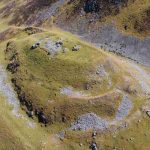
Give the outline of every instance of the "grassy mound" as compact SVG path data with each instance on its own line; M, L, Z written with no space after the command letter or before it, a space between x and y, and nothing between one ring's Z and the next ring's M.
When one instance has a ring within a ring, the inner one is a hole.
M28 113L32 110L37 116L37 112L43 112L50 125L50 128L46 128L48 132L42 131L40 127L36 129L32 130L24 128L17 131L18 127L23 126L24 122L20 121L18 122L14 119L8 119L10 116L5 115L4 120L0 131L0 135L4 134L5 138L3 138L3 147L7 148L17 147L34 149L35 145L41 147L40 141L43 136L47 136L51 133L57 133L69 127L72 122L79 116L86 113L92 112L106 119L113 119L122 100L123 94L128 94L134 104L134 108L131 113L131 114L141 106L145 97L136 79L134 79L128 71L130 70L133 73L130 67L130 63L120 58L102 51L91 46L68 33L59 31L61 30L51 29L51 31L29 32L25 29L19 28L19 32L15 34L13 38L11 36L7 36L1 44L2 48L5 49L5 55L7 64L14 64L14 62L19 64L15 70L9 70L12 71L11 77L15 89L22 104L22 108ZM82 147L86 149L91 141L91 132L84 133L75 131L67 131L65 141L63 142L59 141L59 139L52 135L47 138L49 142L45 145L45 149L49 149L49 147L53 145L52 149L57 149L62 146L66 150L80 148L79 142L81 142L85 145ZM63 45L59 52L54 56L49 55L45 46L47 39L56 42L61 38L63 39ZM102 136L98 137L96 142L100 144L104 147L106 146L113 147L112 138L102 134ZM60 92L64 89L72 89L72 95L67 95ZM43 40L38 48L30 50L32 45ZM76 45L81 45L79 51L72 51L72 48ZM10 129L12 132L11 136L6 136ZM15 122L14 126L9 126L10 122ZM100 142L98 141L104 138L104 142ZM118 146L121 142L117 138ZM106 142L107 137L109 138L109 143ZM69 49L64 53L65 48ZM1 50L1 52L1 58L3 55ZM119 88L121 92L117 92ZM7 143L7 139L11 142ZM32 136L29 134L33 132ZM84 140L86 136L87 141ZM38 129L38 136L37 136L37 131ZM30 140L28 136L31 136Z
M80 41L80 40L68 33L61 33L61 34L57 31L52 31L50 32L44 31L40 33L29 35L24 31L19 34L12 40L7 44L6 53L6 57L10 66L12 65L17 66L13 72L12 77L12 81L18 94L20 100L22 104L27 106L27 111L43 112L46 116L48 118L48 122L53 123L59 121L66 122L70 123L72 121L78 116L84 113L93 112L104 117L111 118L115 115L119 105L122 99L122 93L116 91L116 86L120 84L120 81L124 75L127 75L126 71L121 70L119 64L112 59L105 53L95 48L90 46L86 43ZM48 55L46 47L44 48L45 42L41 43L40 47L32 50L30 49L33 44L39 41L43 41L46 37L56 42L59 38L65 39L63 41L63 46L58 53L54 56ZM72 88L72 95L67 95L61 91L66 88ZM72 51L73 45L80 45L81 49L78 51ZM101 75L97 74L97 69L100 65L100 74ZM68 48L68 51L64 53L63 49Z

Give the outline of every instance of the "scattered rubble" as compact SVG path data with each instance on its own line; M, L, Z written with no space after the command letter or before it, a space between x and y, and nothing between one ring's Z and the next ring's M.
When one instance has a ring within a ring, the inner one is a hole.
M61 41L54 42L54 41L50 39L46 39L45 42L44 48L48 51L48 54L52 56L52 57L56 55L61 49L62 51L63 42Z
M82 130L84 131L90 129L97 129L104 130L108 128L109 127L109 123L105 120L96 115L97 114L92 113L89 113L82 115L79 117L78 118L74 124L72 125L70 129L73 130Z
M58 47L63 46L63 41L64 40L60 39L56 42L56 44Z
M106 72L104 67L105 66L101 65L97 68L96 73L96 74L100 76L101 77L103 77L108 76L107 72Z
M119 107L115 117L113 120L108 121L105 119L103 119L95 114L91 112L92 113L87 113L80 116L78 118L75 123L72 124L70 129L73 130L80 130L85 131L90 129L94 129L95 131L94 133L93 131L92 137L95 138L96 136L96 130L105 130L110 129L108 128L112 125L114 125L120 121L121 121L127 117L133 106L132 102L131 101L127 95L125 95L124 94L123 99ZM125 124L120 126L120 128L124 128L128 126L127 125L125 122Z
M150 50L149 46L150 38L148 37L143 40L139 39L136 37L125 35L117 30L117 28L112 24L107 24L102 27L98 28L99 29L95 31L93 30L89 33L93 33L91 34L85 34L85 36L81 38L83 38L93 43L95 43L96 46L106 50L110 52L112 52L120 56L122 56L130 59L138 63L140 63L146 66L150 66L150 55L149 50ZM109 35L111 36L108 36Z
M118 120L123 120L129 113L133 106L132 102L131 101L127 95L126 94L123 98L123 99L119 107L116 115L115 120L120 121Z
M108 82L109 87L112 86L112 82L110 77L108 73L106 71L103 65L101 65L97 67L96 73L99 77L104 78L106 78Z

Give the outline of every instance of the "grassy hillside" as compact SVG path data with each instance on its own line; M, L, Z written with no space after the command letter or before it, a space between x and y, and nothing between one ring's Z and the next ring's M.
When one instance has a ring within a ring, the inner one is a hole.
M20 35L17 35L17 39L13 41L13 44L9 46L8 58L10 61L14 53L18 53L18 59L20 66L17 72L12 76L15 81L16 86L21 87L21 92L19 94L20 97L24 93L25 93L27 101L31 100L34 106L39 109L40 107L44 108L45 113L49 114L50 113L53 115L49 117L50 122L62 120L63 114L68 120L72 120L84 112L81 108L86 112L93 111L99 114L106 116L112 117L114 115L120 101L121 96L116 103L113 97L108 98L109 103L102 101L100 95L110 91L111 92L117 81L120 77L122 72L114 73L111 67L108 71L112 74L111 76L113 80L111 88L107 85L108 83L107 78L98 79L95 75L97 65L104 63L105 59L105 54L92 47L85 43L80 42L79 40L67 33L67 35L51 32L44 32L38 34L29 36L24 33L24 34L20 40ZM65 40L63 46L67 48L69 52L63 53L63 47L61 50L56 56L52 57L47 55L46 50L41 46L34 50L30 50L31 46L38 41L43 38L48 37L57 41L60 37ZM72 87L74 91L81 91L85 98L73 96L72 98L61 94L61 89L71 87ZM99 108L88 104L90 100L86 99L87 95L91 95L87 97L91 97L94 101L94 96L99 96ZM82 46L80 50L76 52L72 51L72 49L75 44ZM58 114L52 113L55 109L58 111ZM87 83L90 89L86 90ZM110 104L110 101L115 104L114 106ZM74 110L72 116L69 114ZM120 95L118 93L117 97ZM103 107L106 105L108 107Z
M119 131L119 134L113 143L113 139L112 134L98 134L96 141L98 146L110 149L114 147L114 145L120 146L122 142L119 137L125 137L124 132L128 132L137 139L142 136L144 141L144 132L141 128L141 134L137 132L140 129L134 125L134 117L136 121L142 116L135 116L134 114L142 105L147 97L140 86L136 78L131 74L138 74L136 71L127 60L93 47L67 32L63 32L57 29L51 29L50 31L31 28L37 33L32 34L23 28L10 28L9 30L5 31L6 35L3 39L0 45L2 49L1 54L1 62L8 64L12 62L14 58L18 61L20 66L16 69L18 70L9 76L13 79L14 87L18 94L19 99L24 92L26 98L22 102L22 109L28 112L28 104L31 103L34 109L42 110L49 122L47 128L41 128L38 123L36 129L31 129L24 125L26 121L17 119L11 116L10 110L2 103L2 111L7 113L1 118L5 124L1 124L1 135L5 137L2 142L3 146L2 149L9 149L18 147L32 149L37 149L41 147L56 149L63 146L64 150L77 149L87 149L92 141L91 135L91 131L84 132L82 131L66 131L65 138L63 142L55 135L60 131L67 129L70 125L78 116L88 112L93 112L100 116L109 120L113 119L121 102L123 94L128 94L132 100L134 106L128 118L131 125L131 132L130 128ZM30 50L31 46L37 42L44 40L46 39L54 41L54 43L61 38L63 39L63 46L58 53L54 55L49 55L45 46L48 41L42 42L38 48ZM73 95L66 95L61 93L61 88L73 87ZM103 69L102 76L97 76L97 67L101 65L104 67L106 74ZM72 51L73 46L77 44L81 46L80 51ZM148 124L147 115L142 122L142 126L147 126ZM133 148L134 144L125 145L125 148ZM41 144L41 139L44 139L43 143L48 140L47 144ZM10 30L15 33L13 37L9 33ZM87 90L85 85L88 83L89 87ZM35 122L38 122L35 116L34 118ZM82 147L80 147L80 143L84 143ZM116 90L121 89L121 93ZM67 48L65 52L62 49ZM4 62L4 53L6 59ZM5 101L3 97L1 101ZM111 78L111 85L109 81ZM19 92L19 86L21 89ZM132 126L134 127L132 131ZM31 139L28 138L29 135ZM10 132L8 137L9 130Z
M138 84L135 84L135 79L129 74L126 62L123 62L108 54L91 46L84 42L82 42L78 39L70 34L61 32L61 34L56 29L49 32L47 30L37 34L29 35L24 31L20 31L14 38L10 40L9 44L6 49L6 56L8 63L12 63L15 59L19 64L17 71L12 74L12 81L14 85L22 104L23 102L27 107L31 104L34 110L43 111L47 118L49 123L60 122L70 123L78 116L84 113L93 112L97 114L110 119L115 115L118 107L122 99L122 94L116 91L119 87L124 92L130 94L134 99L138 99L138 92L142 93L140 88L138 88ZM49 55L45 46L45 42L41 42L40 47L32 50L30 49L33 44L46 38L55 42L62 37L63 40L63 47L59 50L55 56ZM68 88L72 88L72 95L60 92L64 89L68 90ZM104 65L104 69L101 74L97 75L97 68ZM80 45L81 49L78 51L72 51L73 45ZM63 50L65 47L69 50L64 53ZM129 79L129 84L126 83L126 78ZM137 92L134 92L135 88Z
M0 80L0 111L1 115L0 122L0 150L29 150L85 150L89 149L92 142L96 143L98 148L109 150L115 149L124 149L130 150L135 149L148 150L150 146L149 142L149 125L150 121L146 111L150 109L149 99L150 87L149 67L144 67L118 55L111 53L95 47L72 34L51 26L58 25L76 30L85 29L90 33L91 29L97 29L104 24L113 22L118 28L118 29L126 34L130 34L142 37L149 36L149 10L150 4L149 0L124 1L120 7L102 0L97 3L100 8L102 2L102 16L100 11L83 13L84 1L79 0L67 2L57 7L54 1L22 1L24 0L13 1L1 0L0 5L0 79L2 78L2 65L8 76L5 76L4 83ZM94 113L102 122L106 121L109 125L105 130L97 129L97 135L93 137L95 127L84 130L80 127L76 129L69 129L76 123L84 122L85 127L91 123L89 118L80 120L84 114ZM20 108L18 112L22 117L15 117L12 112L13 106L9 105L7 94L12 94L11 91L17 96ZM56 14L43 16L46 12L53 11L52 7L57 9ZM7 84L13 87L14 91L7 90ZM99 16L93 22L93 16ZM34 27L25 27L29 25Z

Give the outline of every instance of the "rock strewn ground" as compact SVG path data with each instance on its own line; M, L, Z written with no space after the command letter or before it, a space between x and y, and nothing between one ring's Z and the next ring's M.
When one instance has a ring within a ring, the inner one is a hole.
M131 35L126 35L122 33L112 24L107 24L101 27L90 29L92 30L88 31L84 28L82 26L86 26L87 22L85 21L81 23L81 28L80 26L79 26L76 31L74 27L71 28L67 26L60 26L63 28L66 30L67 30L80 36L80 38L92 43L93 44L97 47L113 52L117 53L122 56L129 58L137 62L146 66L150 66L150 49L149 45L150 41L150 37L148 37L142 40L138 38Z
M106 120L102 119L95 114L93 113L88 113L86 114L85 114L79 117L76 122L72 125L71 129L74 130L83 130L94 129L98 129L105 130L109 125L109 124Z
M121 55L125 56L123 57L128 57L146 66L150 66L150 49L149 45L150 41L150 38L146 38L143 40L137 38L132 36L122 34L119 30L118 30L111 24L98 28L98 31L94 32L96 31L91 32L91 34L84 34L82 37L82 38L87 39L91 42L96 44L95 45L108 51L110 51L118 53Z
M133 106L132 102L131 101L127 95L124 95L123 99L119 107L116 115L114 119L113 120L109 120L109 121L105 119L103 119L95 114L91 112L92 113L87 113L83 115L79 116L75 123L73 123L70 129L73 130L83 130L83 131L91 129L100 130L105 130L111 126L111 125L115 125L120 121L122 121L127 117Z

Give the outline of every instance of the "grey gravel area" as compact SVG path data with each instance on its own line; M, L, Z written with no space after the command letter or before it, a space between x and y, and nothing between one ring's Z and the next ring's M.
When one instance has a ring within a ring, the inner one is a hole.
M72 125L70 129L73 130L83 130L94 129L98 129L103 130L108 128L109 124L107 121L97 116L96 114L92 113L88 113L86 114L85 114L79 117L76 122Z
M44 47L46 48L46 49L50 54L52 56L56 55L62 48L62 46L60 45L56 45L56 42L52 41L54 40L48 39L45 43Z
M56 40L55 42L53 39L47 37L47 38L40 39L37 43L38 43L41 45L39 46L45 49L46 49L50 56L54 56L59 52L62 50L63 52L63 46L59 44L58 45Z
M74 91L72 87L64 87L66 88L62 88L60 91L61 94L72 97L82 97L86 96L86 95L79 91Z
M115 119L117 121L123 120L126 116L128 116L129 113L133 106L132 102L126 94L123 98L123 99L118 109Z

